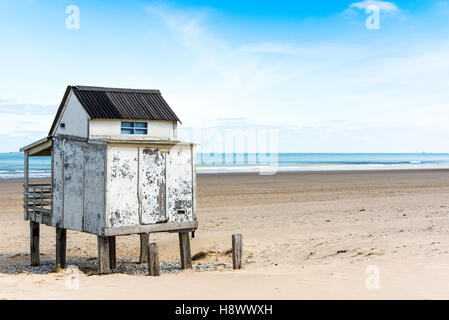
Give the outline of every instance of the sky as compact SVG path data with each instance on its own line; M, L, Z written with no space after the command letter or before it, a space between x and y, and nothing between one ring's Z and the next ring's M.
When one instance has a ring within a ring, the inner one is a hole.
M180 136L210 146L212 142L202 141L215 132L238 129L277 132L278 152L449 152L449 1L297 1L80 1L0 0L0 152L13 152L25 145L46 136L67 85L82 85L158 89L182 121ZM79 20L74 18L73 5L79 10Z

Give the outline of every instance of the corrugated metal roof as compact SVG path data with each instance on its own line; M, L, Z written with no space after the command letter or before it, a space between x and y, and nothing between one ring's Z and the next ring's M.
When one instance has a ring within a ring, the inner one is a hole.
M163 98L159 90L124 89L116 88L90 87L82 86L73 86L72 89L75 94L92 119L119 119L142 120L157 120L180 121L176 115Z
M179 119L163 98L159 90L134 89L114 88L83 86L68 86L53 123L50 132L51 135L60 116L70 92L72 90L92 120L93 119L149 120L155 120L180 121Z

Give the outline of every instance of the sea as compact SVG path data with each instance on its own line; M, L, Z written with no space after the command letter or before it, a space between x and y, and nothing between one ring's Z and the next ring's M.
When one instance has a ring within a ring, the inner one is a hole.
M255 172L272 174L277 172L300 171L325 171L348 170L386 170L409 169L425 169L440 168L449 169L449 153L347 153L293 153L259 154L228 154L196 154L197 174L241 172ZM0 153L0 179L14 179L23 177L23 153ZM50 157L30 157L30 178L50 177Z

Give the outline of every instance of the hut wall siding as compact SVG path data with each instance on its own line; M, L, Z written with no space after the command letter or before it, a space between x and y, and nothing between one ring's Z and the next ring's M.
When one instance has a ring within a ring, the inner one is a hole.
M60 137L55 137L53 146L54 156L53 179L53 208L52 225L71 230L80 231L84 231L100 235L104 233L104 180L104 158L106 147L106 143L76 141Z
M106 142L83 141L59 136L54 138L53 151L53 208L52 225L71 230L82 231L103 236L108 228L136 228L161 222L176 223L184 223L196 221L195 211L196 201L194 162L194 150L192 145L174 145L169 152L160 150L156 147L120 146L108 146Z
M138 160L139 162L138 148L132 147L108 147L107 156L108 165L107 194L107 208L106 227L112 227L131 226L140 224L138 190Z
M89 137L92 139L98 139L129 140L141 139L144 140L177 140L177 131L176 129L177 125L175 121L142 121L134 120L138 122L147 122L148 126L148 135L133 135L121 134L121 124L122 120L94 119L89 120ZM125 120L128 121L135 121L133 120Z
M87 113L76 96L72 93L71 93L66 105L60 118L55 129L56 133L55 135L61 135L59 134L75 136L86 138L88 137L88 131L89 117ZM61 129L60 124L64 123L65 127Z
M52 173L53 171L52 192L53 196L52 203L52 225L55 226L57 225L62 226L63 204L63 192L64 194L63 185L64 185L63 180L64 171L63 160L64 141L59 139L54 139L53 146L53 162Z
M156 148L139 148L139 165L140 171L139 188L141 215L141 220L142 224L149 224L166 221L166 154L162 153Z
M83 227L84 205L83 206L84 194L84 149L82 143L66 140L64 144L64 191L63 214L62 228L78 231L82 231Z
M193 169L191 147L186 147L176 146L170 150L167 160L167 210L169 222L176 222L193 221L193 178L192 167ZM185 210L183 212L178 210Z
M105 224L104 216L105 210L105 199L104 195L105 191L105 167L104 163L105 159L106 149L106 145L97 145L91 144L86 148L85 157L85 164L84 199L84 214L83 229L87 232L99 235L103 235Z
M109 146L107 151L108 165L106 195L107 200L106 217L106 228L119 228L164 222L187 222L195 220L194 213L194 182L195 178L192 145L176 145L168 153L162 152L156 147L135 147Z

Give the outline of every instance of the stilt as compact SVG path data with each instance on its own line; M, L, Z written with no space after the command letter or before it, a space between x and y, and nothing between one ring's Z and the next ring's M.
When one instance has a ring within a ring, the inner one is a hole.
M40 224L36 222L32 221L30 221L30 253L31 265L34 266L39 266L40 264L40 251L39 247L40 229Z
M182 269L188 269L192 268L192 263L190 246L190 242L189 233L187 232L180 232L179 235L180 253L181 261L181 265Z
M152 276L160 276L160 268L158 252L158 248L157 243L150 243L148 247L148 267L149 275Z
M66 236L67 230L59 227L60 226L56 226L56 265L58 265L62 268L66 268Z
M110 255L109 246L109 237L103 236L97 236L98 248L98 273L106 273L110 272L110 260L109 253Z
M240 234L234 234L236 235L232 235L232 251L233 265L233 269L241 269L242 267L242 235Z
M111 269L115 269L116 267L116 237L114 236L110 236L109 239L109 251L110 267Z
M140 234L140 257L139 261L141 264L149 262L148 261L148 251L149 237L149 233L142 233L144 234Z

